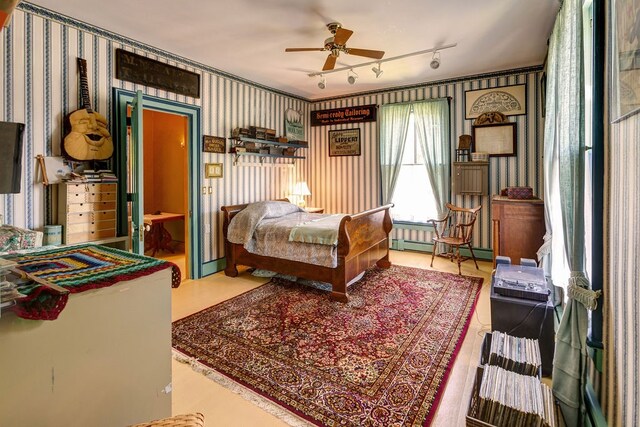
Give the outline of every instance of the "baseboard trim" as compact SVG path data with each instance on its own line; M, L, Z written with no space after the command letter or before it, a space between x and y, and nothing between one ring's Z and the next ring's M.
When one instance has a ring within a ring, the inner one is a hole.
M209 275L214 274L222 270L226 267L226 258L223 257L215 260L209 261L203 264L201 269L202 273L202 278Z
M433 243L421 242L408 241L401 239L392 239L392 244L391 249L400 251L407 250L411 250L420 252L431 253L433 252ZM493 253L492 249L480 248L473 248L477 259L486 260L493 260ZM461 255L466 256L471 256L470 250L463 248L460 249Z

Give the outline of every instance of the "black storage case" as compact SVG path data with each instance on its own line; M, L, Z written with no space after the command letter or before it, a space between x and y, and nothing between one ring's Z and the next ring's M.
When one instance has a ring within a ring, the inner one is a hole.
M538 339L540 347L542 363L542 374L549 377L552 372L555 336L554 327L554 307L549 298L544 302L528 299L505 296L494 293L494 280L492 276L490 298L492 331L501 331L513 336Z

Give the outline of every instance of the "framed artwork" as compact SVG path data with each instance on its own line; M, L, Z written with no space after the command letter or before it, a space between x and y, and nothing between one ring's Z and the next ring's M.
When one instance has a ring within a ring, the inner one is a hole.
M223 164L221 163L207 163L205 166L205 177L208 178L222 178L223 176Z
M329 130L329 156L333 157L340 156L361 156L361 151L360 128L353 128L355 129L337 130Z
M220 153L225 154L225 146L226 142L225 138L213 136L205 135L203 137L203 151L205 152Z
M303 119L302 113L300 111L296 110L290 108L290 109L285 110L285 137L290 141L304 141L305 137Z
M484 152L488 153L490 157L513 156L517 156L516 149L516 123L510 122L491 125L477 126L472 126L472 132L474 152Z
M611 38L612 42L610 63L611 79L611 94L610 115L613 122L617 122L637 113L640 111L640 36L638 32L640 24L640 0L612 0L611 5L611 25L612 31Z
M499 112L507 116L520 115L526 114L526 84L522 84L486 89L465 91L465 119L475 119L482 114L488 112Z

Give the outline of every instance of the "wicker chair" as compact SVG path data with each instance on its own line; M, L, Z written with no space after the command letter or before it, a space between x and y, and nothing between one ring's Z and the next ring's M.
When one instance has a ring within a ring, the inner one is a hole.
M475 208L463 208L447 203L446 206L448 209L447 215L442 220L432 220L426 221L434 227L435 237L433 238L434 246L432 253L431 268L433 265L433 260L436 254L438 244L444 244L448 247L447 251L437 255L449 258L451 262L456 261L458 266L459 274L461 274L461 263L468 259L473 259L477 269L479 269L471 244L473 229L477 216L478 211L481 209L481 205ZM467 246L472 256L470 257L460 255L460 246Z
M200 413L192 413L190 414L178 415L172 417L134 425L129 427L204 427L204 415Z

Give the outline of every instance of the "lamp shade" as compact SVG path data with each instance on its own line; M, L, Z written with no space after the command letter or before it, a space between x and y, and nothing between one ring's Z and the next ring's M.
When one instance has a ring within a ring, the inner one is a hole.
M309 188L306 182L302 181L295 184L292 194L294 195L301 196L307 196L311 195Z

